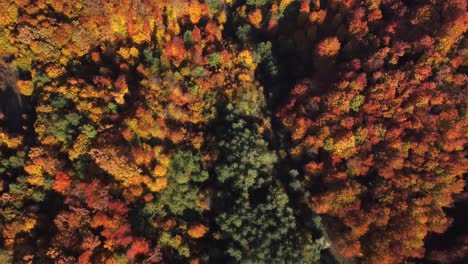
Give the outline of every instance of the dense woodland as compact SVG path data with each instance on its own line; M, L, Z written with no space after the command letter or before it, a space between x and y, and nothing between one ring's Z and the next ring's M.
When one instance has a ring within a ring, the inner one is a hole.
M33 0L0 0L0 263L114 264L135 263L292 263L355 263L382 264L405 263L462 263L468 252L466 175L468 171L467 147L468 131L468 39L464 38L468 27L467 0Z

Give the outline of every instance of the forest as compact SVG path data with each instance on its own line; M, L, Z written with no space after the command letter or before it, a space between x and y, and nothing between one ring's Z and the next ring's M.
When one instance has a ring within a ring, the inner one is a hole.
M466 185L468 170L468 17L467 0L0 0L0 264L131 264L135 263L356 264L443 264L468 263L468 197Z

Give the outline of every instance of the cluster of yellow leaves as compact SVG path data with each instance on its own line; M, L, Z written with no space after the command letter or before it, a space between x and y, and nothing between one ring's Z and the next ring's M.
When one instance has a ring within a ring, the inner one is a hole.
M248 50L244 50L239 53L238 58L239 62L243 65L250 69L255 69L256 66L254 62L252 52Z
M163 148L161 146L157 146L153 148L154 154L154 156L158 163L154 168L152 172L153 176L157 178L155 178L151 179L147 184L151 191L155 192L159 192L164 189L165 189L168 183L166 176L168 170L168 166L170 162L170 157L166 154L162 153Z
M280 10L284 10L293 2L295 1L293 0L280 0L280 2L279 6Z
M312 206L314 210L318 213L323 214L327 213L335 215L345 211L346 207L358 202L358 196L361 192L361 188L359 184L355 183L350 183L343 186L338 187L328 192L317 197L312 197Z
M168 166L170 162L170 159L168 155L163 153L162 154L163 148L160 146L156 146L154 149L154 155L159 164L155 166L154 170L153 171L153 175L157 177L163 177L166 175Z
M90 149L91 144L90 140L86 135L82 134L80 134L75 140L75 141L72 147L68 151L68 153L70 160L74 160L79 157L79 156L87 153Z
M343 158L347 158L353 155L357 151L355 147L355 139L354 135L350 134L347 134L347 135L340 138L334 141L334 152L339 155Z
M14 23L17 21L19 12L18 11L18 7L14 2L16 1L8 0L4 0L0 2L0 10L3 10L2 14L0 18L0 27L3 27L8 25L9 24Z
M0 145L6 145L8 148L13 149L17 149L22 144L23 140L22 136L17 136L13 137L8 135L7 133L0 130Z
M60 66L51 66L46 69L46 71L47 75L52 78L56 78L64 74L65 72L65 68Z
M123 58L127 60L131 58L137 58L139 54L139 52L137 48L133 47L130 48L122 47L117 51L117 55L118 53Z
M191 1L189 6L189 10L188 10L191 23L194 24L198 24L203 13L203 9L202 11L203 6L202 4L195 0L196 1Z
M153 174L156 178L152 178L142 175L142 170L122 155L119 154L118 151L112 148L96 149L91 149L90 154L98 165L100 167L115 178L117 180L122 182L122 186L127 188L130 187L134 189L142 184L146 185L152 192L158 192L167 187L167 178L165 176L167 172L167 167L169 163L169 157L161 152L162 148L160 147L155 147L154 152L155 157L158 159L158 164L154 167ZM140 154L136 153L136 158L135 162L139 163L148 167L149 163L144 161L144 160L147 155L143 153ZM138 192L134 191L132 195L136 195ZM150 156L152 152L148 152ZM149 159L152 160L153 156Z
M126 158L122 155L119 154L117 150L111 147L96 149L92 149L88 152L93 158L97 165L102 169L111 175L117 180L121 182L126 187L134 185L138 185L144 181L144 178L141 174L141 170L137 166L133 164Z
M159 178L152 180L147 183L148 188L152 191L155 192L159 192L166 188L168 183L167 178L166 178L162 177L164 178Z
M60 165L58 160L47 156L47 152L42 148L35 147L30 150L28 154L29 159L26 163L24 167L25 172L28 173L27 182L34 186L44 186L44 173L51 175L55 175L57 169Z
M31 81L26 81L20 80L18 81L17 82L17 87L18 87L21 94L27 96L31 96L34 90L34 87Z

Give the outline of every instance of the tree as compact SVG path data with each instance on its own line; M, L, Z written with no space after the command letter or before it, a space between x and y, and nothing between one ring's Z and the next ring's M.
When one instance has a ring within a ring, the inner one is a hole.
M145 207L146 211L152 215L156 215L157 214L162 216L169 215L175 215L182 216L185 212L190 210L199 213L201 213L203 209L199 204L199 195L200 187L199 183L205 182L208 178L208 172L204 170L199 156L189 151L181 151L172 155L167 174L167 187L162 190L159 195L158 200L154 203Z
M328 57L333 57L337 55L340 49L340 41L335 37L331 38L327 38L320 42L318 46L317 47L317 53L319 56Z
M201 224L197 224L197 225L191 227L188 231L188 235L193 238L200 238L204 236L208 230L205 226Z
M62 172L57 172L57 174L55 176L56 179L52 185L52 189L57 192L63 194L65 194L67 189L70 185L71 184L71 180L68 175Z
M458 146L465 144L458 129L463 115L459 110L465 108L460 105L461 87L455 80L457 63L451 65L451 70L443 66L454 58L460 48L455 42L466 23L461 23L448 34L455 38L445 39L439 48L434 49L434 40L425 33L429 26L435 35L446 33L440 14L451 9L455 20L467 17L460 7L467 3L436 1L439 5L374 3L367 6L353 5L352 1L341 1L327 6L325 24L321 24L318 14L312 13L304 27L300 26L288 36L311 29L311 37L304 40L316 47L317 58L303 57L299 66L312 62L317 66L311 73L305 70L306 80L298 81L291 91L290 98L277 113L290 135L288 139L291 144L288 153L293 160L300 163L304 172L300 184L310 195L310 204L313 210L323 215L333 242L341 255L346 258L355 258L364 263L399 263L408 258L421 258L424 253L424 239L430 232L443 233L449 222L442 208L452 205L453 195L462 191L464 184L462 176L466 168ZM328 37L328 32L337 31L336 37ZM433 72L434 67L440 67L440 75ZM374 42L376 36L380 36L382 41ZM329 63L334 65L323 72ZM411 15L402 10L412 10ZM448 56L444 63L441 56ZM395 20L387 21L381 16ZM384 33L377 28L386 28Z
M299 263L317 263L322 249L320 243L313 240L310 234L299 231L298 223L289 202L288 197L272 177L273 167L278 160L277 156L270 151L267 144L260 135L252 131L244 120L231 115L227 119L231 124L219 145L222 150L222 162L215 168L217 180L226 191L222 192L215 203L224 208L216 219L218 225L221 232L221 240L227 244L227 253L237 261L249 263L278 263L286 261L293 261Z

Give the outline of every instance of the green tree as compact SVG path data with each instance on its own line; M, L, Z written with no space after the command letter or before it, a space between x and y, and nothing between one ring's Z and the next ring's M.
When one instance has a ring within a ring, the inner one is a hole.
M244 42L248 42L251 38L252 31L252 27L248 24L244 24L246 25L239 26L236 32L236 35L240 41Z
M258 6L262 6L267 4L268 2L268 0L248 0L246 1L247 5Z
M216 53L209 54L208 57L208 62L210 66L215 67L219 65L221 61L221 57L219 53L216 52Z
M12 261L12 257L10 253L10 252L7 251L3 249L0 249L0 263L11 263Z
M199 184L208 178L208 172L203 169L201 163L199 156L187 151L180 151L172 155L168 171L168 183L166 188L160 192L158 200L154 203L148 203L145 207L144 212L149 215L165 215L169 214L182 216L186 210L192 210L196 212L201 212L202 208L197 204L199 191Z
M302 232L299 226L287 195L280 186L273 178L273 168L278 159L276 155L268 148L268 144L260 135L249 128L244 120L240 119L232 124L225 135L225 139L220 142L219 146L223 152L221 163L215 170L217 179L221 185L221 189L226 189L217 197L222 211L216 219L218 225L221 232L221 238L226 244L226 252L238 262L247 263L317 263L320 257L320 251L326 246L324 242L316 243L308 232Z
M255 62L260 65L262 72L262 73L267 79L272 80L278 75L278 68L276 60L273 55L271 42L267 41L269 42L262 42L257 45L256 49L254 54Z

